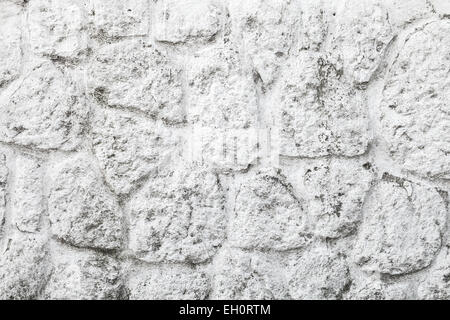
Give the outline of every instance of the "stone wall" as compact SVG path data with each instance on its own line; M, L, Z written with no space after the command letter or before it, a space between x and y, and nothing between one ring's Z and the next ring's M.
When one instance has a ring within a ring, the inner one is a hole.
M450 232L449 227L450 149L450 1L443 0L0 0L0 299L448 299L450 295Z

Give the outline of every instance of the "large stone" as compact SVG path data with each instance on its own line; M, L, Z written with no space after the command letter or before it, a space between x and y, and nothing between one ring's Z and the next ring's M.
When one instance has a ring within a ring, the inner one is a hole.
M92 135L94 152L99 161L107 183L119 195L127 194L140 184L147 176L163 175L167 170L180 155L179 138L175 132L159 124L134 115L113 110L105 110L97 107L92 117Z
M237 300L258 300L289 299L289 294L287 288L286 280L283 273L283 265L281 260L277 255L266 253L240 251L242 250L225 248L216 258L214 262L214 269L212 299Z
M50 149L73 150L78 147L86 128L87 109L84 95L79 83L71 77L62 73L50 63L43 63L34 68L8 88L1 97L0 108L0 141L41 149Z
M187 113L188 121L193 125L193 129L189 131L188 157L194 162L211 166L215 168L226 170L239 170L246 169L250 164L255 162L258 156L258 134L257 130L258 118L258 105L256 89L252 79L240 66L238 58L228 47L221 50L214 48L196 54L190 61L187 73L189 91L187 105Z
M369 190L374 176L372 165L368 162L366 158L354 159L340 159L307 160L302 166L300 170L296 170L300 175L301 196L305 201L312 230L318 236L324 238L338 238L346 236L354 232L357 228L362 216L362 209L364 201Z
M149 0L129 0L125 1L119 0L92 0L90 3L90 14L93 24L92 37L99 39L106 40L125 37L141 36L148 35L150 23Z
M0 149L0 240L3 233L3 229L5 221L6 209L6 201L7 187L9 171L7 166L7 162L6 154L4 154Z
M215 36L220 32L223 12L219 2L215 0L186 0L182 1L176 0L161 0L156 3L155 10L155 17L153 28L155 40L175 44L190 42L206 42L214 40Z
M327 248L314 248L303 252L294 254L289 261L287 269L287 274L290 294L293 299L308 300L332 300L342 298L343 293L350 283L349 269L345 260L339 253Z
M188 168L178 168L170 177L158 177L153 179L132 198L129 204L130 222L130 228L129 247L139 259L150 262L182 262L199 263L211 258L224 241L226 232L225 195L218 176L204 169L187 167Z
M69 250L66 246L55 251L53 260L54 270L51 276L43 294L43 299L60 300L115 300L124 298L124 286L120 264L116 259L97 252Z
M418 296L420 299L435 300L450 300L450 247L444 247L436 259L435 263L429 271L428 275L421 282L418 288Z
M91 96L98 103L112 107L132 109L143 112L152 117L161 119L167 122L182 122L184 118L184 112L181 104L182 94L180 69L170 62L166 56L160 51L140 40L132 39L104 46L97 51L88 70L88 88Z
M83 4L83 0L67 0L63 1L57 0L32 0L28 6L27 17L27 24L29 35L29 42L34 53L48 57L54 60L73 63L78 61L86 52L87 46L87 36L86 32L87 24L87 14Z
M364 216L353 251L354 261L366 271L373 271L395 275L417 271L430 265L441 245L441 238L445 225L447 213L445 205L439 193L433 188L420 184L408 182L385 174L385 179L374 187L366 201L364 209Z
M42 160L31 156L23 155L17 155L15 163L15 173L13 185L14 189L11 197L11 201L13 221L15 225L20 231L27 232L37 232L40 228L40 221L45 212L44 185L43 177L44 173L42 165Z
M382 135L386 139L391 156L406 170L424 176L450 179L450 116L448 104L450 97L450 79L448 75L450 71L450 21L436 21L425 24L407 37L393 63L390 67L384 87L382 101L380 106L381 114Z
M2 1L0 4L0 19L1 23L0 28L0 47L2 48L0 51L0 90L19 76L21 69L22 54L21 47L21 24L22 18L21 7L15 5L11 2L7 1Z
M297 20L296 16L300 11L295 2L291 1L265 0L249 0L245 1L235 0L229 1L229 8L232 24L232 35L234 40L238 45L240 50L247 58L250 64L253 68L256 76L262 81L265 86L270 86L277 76L280 65L284 62L289 53L295 37L297 28Z
M203 300L207 299L210 291L210 281L206 273L200 269L195 267L180 265L163 265L141 268L131 274L128 286L131 300Z
M394 32L389 21L389 15L385 6L378 0L364 0L358 1L346 0L339 3L336 14L336 27L333 33L328 50L330 54L338 56L343 62L343 74L357 84L367 84L378 67L384 57L387 46L394 36Z
M52 169L52 177L50 193L48 201L51 230L56 237L61 240L77 247L83 247L105 249L117 249L121 247L122 241L122 215L121 210L116 200L102 182L102 177L87 155L79 155L57 163Z
M48 251L44 237L39 235L32 235L17 233L3 240L0 258L0 299L13 300L27 300L36 298L44 287L50 274L51 269L49 263Z
M329 61L322 54L303 51L296 57L292 57L288 62L280 83L280 98L281 109L274 109L279 112L280 126L280 151L282 155L289 156L314 157L329 155L355 156L365 153L369 142L368 121L366 102L362 92L354 88L343 79L341 67L333 61Z
M310 243L312 237L307 228L307 214L301 200L296 197L291 186L287 181L286 177L277 170L268 168L257 172L254 176L245 178L239 186L235 198L234 210L229 227L229 241L232 246L248 249L273 250L283 251L303 247Z

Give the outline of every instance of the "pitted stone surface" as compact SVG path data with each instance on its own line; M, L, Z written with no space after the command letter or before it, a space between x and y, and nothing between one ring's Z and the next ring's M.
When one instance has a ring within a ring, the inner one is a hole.
M18 233L4 239L1 243L2 249L0 257L0 299L11 300L24 300L35 299L44 287L50 274L51 268L48 261L48 250L46 246L45 237L38 235L31 235Z
M435 300L450 300L450 250L448 246L442 249L429 273L425 279L420 284L418 288L418 295L420 299Z
M221 30L223 10L220 5L221 1L213 0L187 0L183 1L173 0L160 0L156 4L154 27L155 40L175 44L190 42L205 42L214 40L214 38Z
M52 233L59 239L77 247L81 247L105 249L117 249L121 247L122 241L122 213L116 200L103 183L101 175L88 157L80 155L57 164L52 168L53 176L49 198L49 213Z
M44 299L57 300L112 300L122 298L124 287L121 268L119 263L113 258L103 254L95 252L81 252L67 249L63 250L59 249L58 255L53 260L53 272L45 289L43 296Z
M171 161L178 157L181 151L179 147L177 135L169 129L159 124L141 117L125 113L117 113L113 111L97 108L91 118L93 149L105 176L106 182L110 185L114 192L121 195L127 194L147 176L163 175L170 167Z
M246 1L234 0L229 0L229 8L232 24L232 36L237 43L242 53L246 56L256 75L266 86L270 86L276 77L278 73L280 66L288 55L294 40L294 33L297 28L297 24L296 11L299 11L295 2L291 1L265 0L250 0Z
M315 300L332 299L339 299L348 285L350 284L349 270L345 260L340 253L331 251L325 248L315 248L300 253L290 258L287 269L287 275L289 287L289 292L293 299L311 299Z
M323 238L337 238L346 236L352 233L357 229L362 216L362 207L369 190L374 177L373 168L370 162L363 158L358 160L340 159L313 160L306 162L301 171L300 184L302 188L301 194L306 204L311 226L315 234Z
M150 22L149 15L149 0L129 0L125 1L119 0L91 0L89 8L91 19L93 23L92 34L93 38L103 40L107 40L125 37L147 35L149 31Z
M353 253L355 262L367 271L375 271L395 275L413 272L428 266L434 258L441 245L441 235L445 227L447 212L444 202L437 191L427 186L400 180L395 177L379 183L373 188L365 204L365 213Z
M427 24L408 36L394 62L390 67L383 93L383 99L381 103L381 122L383 130L383 137L387 140L390 154L404 169L424 176L446 178L450 178L450 119L448 102L450 91L450 21L435 21Z
M144 112L151 117L162 119L168 122L182 122L184 118L183 110L181 104L182 94L180 69L169 62L167 57L160 51L140 40L124 40L124 41L104 46L99 49L92 61L89 70L89 79L88 86L91 97L98 103L112 107L133 109Z
M85 123L87 115L87 110L83 93L79 83L50 64L46 62L35 67L11 86L3 94L0 104L0 141L41 149L51 149L72 150L78 147L85 130Z
M29 3L27 14L27 25L29 33L29 40L32 46L32 51L37 54L47 56L53 59L68 60L74 63L86 53L87 45L86 33L87 25L87 15L83 4L84 0L68 0L64 1L54 0L34 0Z
M45 211L45 196L43 191L44 183L44 168L40 159L25 155L19 155L15 161L15 167L17 171L14 182L14 192L12 195L12 213L15 225L20 231L32 233L33 232L37 232L40 228L40 223Z
M233 215L231 221L229 240L232 246L248 249L261 249L286 250L304 247L311 242L311 236L307 228L307 214L301 200L296 197L285 176L276 169L267 168L244 180L239 187L236 195Z
M170 177L158 177L149 181L130 201L129 208L131 218L130 227L130 248L139 259L150 262L182 262L199 263L211 258L222 244L225 239L226 218L224 209L225 203L225 193L217 175L204 168L178 168Z
M132 274L129 285L130 295L130 299L137 300L206 300L210 291L210 281L207 274L198 268L181 265L179 266L160 266L147 268L143 270L139 269Z
M21 13L21 7L18 6L8 1L2 1L0 4L0 47L2 48L0 51L0 59L2 62L0 66L0 90L12 81L19 77L21 69L22 54L21 45L21 30L20 26L22 22Z
M256 253L227 248L219 254L214 263L215 267L214 272L214 289L212 295L213 299L259 300L282 299L288 299L289 295L284 275L280 271L283 267L277 256L263 253Z
M340 65L328 60L321 54L303 51L296 57L289 60L280 83L280 101L281 107L278 111L280 120L280 151L282 155L290 156L313 157L332 155L354 156L362 154L366 151L369 141L367 106L363 93L349 85L342 77L342 70Z
M337 25L333 38L330 51L334 54L338 54L343 63L344 74L358 84L364 84L368 82L384 57L384 51L394 35L389 19L389 14L385 6L378 0L366 0L358 1L346 0L339 3L336 14Z

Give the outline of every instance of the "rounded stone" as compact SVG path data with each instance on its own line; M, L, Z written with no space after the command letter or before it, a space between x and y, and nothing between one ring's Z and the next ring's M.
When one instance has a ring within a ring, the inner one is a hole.
M0 105L0 141L43 150L54 149L60 149L66 151L74 150L78 147L85 132L88 112L83 91L77 79L61 72L50 63L45 62L35 67L12 85L2 94Z
M181 70L169 61L167 57L160 51L140 40L131 39L103 46L99 49L92 60L88 73L88 89L91 97L99 104L119 108L125 108L145 112L149 117L157 118L169 123L178 123L184 121L184 113L181 103L182 95Z
M385 175L385 179L377 184L370 193L364 207L364 216L353 251L354 260L364 271L385 273L395 275L413 272L428 267L441 246L441 238L445 225L447 213L443 200L437 191L430 187L421 184L413 183Z
M115 198L104 185L100 174L87 156L83 155L77 155L53 166L51 186L48 202L51 231L57 238L74 246L79 247L95 248L108 250L120 248L122 243L122 215L121 210Z
M149 262L180 262L201 263L211 258L222 244L225 239L226 228L225 203L225 193L217 175L201 168L188 167L176 169L171 176L151 178L147 185L140 190L129 202L130 226L129 246L137 258Z
M229 230L229 241L232 246L246 249L271 250L283 251L303 247L310 243L312 237L307 228L307 217L302 201L296 197L286 178L279 170L267 168L259 171L253 176L244 179L239 186L235 197L234 208Z
M394 160L406 170L422 176L450 179L450 115L448 105L450 97L450 79L448 75L450 71L450 21L436 21L427 23L412 33L407 37L389 70L384 87L382 100L380 105L381 113L382 136L386 139L389 151Z
M157 266L141 268L131 274L128 286L131 300L203 300L207 299L210 291L210 281L206 273L198 268L181 265L163 265Z

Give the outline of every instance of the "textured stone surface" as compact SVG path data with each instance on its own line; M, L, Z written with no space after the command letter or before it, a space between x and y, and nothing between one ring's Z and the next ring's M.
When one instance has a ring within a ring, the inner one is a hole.
M185 1L171 0L161 0L156 3L154 23L154 36L157 41L167 42L174 44L189 42L205 42L214 40L214 37L221 31L221 17L223 13L220 5L220 1L210 0L189 0Z
M311 237L307 229L307 214L302 203L295 195L285 176L275 169L268 168L262 170L252 177L245 179L239 187L235 198L234 213L231 221L229 241L234 246L249 249L263 249L285 250L303 247L309 243Z
M0 4L0 46L3 50L0 50L0 59L2 62L0 66L0 90L9 83L19 77L21 69L22 52L21 49L21 8L8 1L2 1Z
M368 300L449 299L450 111L450 4L445 0L0 0L0 299L292 299L357 299Z
M121 276L122 274L120 265L115 259L103 254L94 252L81 252L65 249L55 249L58 253L53 262L53 272L45 289L43 296L44 299L59 300L100 300L119 299L123 297L123 291L124 285Z
M110 110L96 109L91 118L93 149L105 176L106 181L117 194L127 194L144 178L149 175L161 175L169 169L171 161L179 156L180 150L177 143L179 139L171 130L154 122L133 115L122 113L117 113Z
M240 299L244 300L273 299L287 299L289 295L286 285L286 280L283 274L280 270L283 267L277 258L263 253L255 253L243 251L236 249L226 249L220 253L215 262L212 299Z
M161 266L146 268L144 270L140 269L134 272L131 276L129 282L130 299L137 300L203 300L208 297L210 289L210 282L206 273L194 267L188 267L183 265L175 266Z
M59 239L77 247L83 247L105 249L116 249L121 247L122 235L122 229L121 225L122 213L115 198L102 183L102 177L89 158L81 155L64 161L55 165L52 169L54 175L49 196L49 212L52 233Z
M103 46L96 54L89 69L89 80L88 85L91 96L98 103L112 107L133 109L147 113L151 117L160 118L168 122L181 122L184 118L183 110L180 104L182 96L180 70L169 62L163 53L139 40L127 40L121 42Z
M130 248L139 259L151 262L167 261L171 262L184 261L194 263L202 262L212 257L225 239L226 218L224 208L225 195L217 175L200 168L181 168L168 177L158 177L151 181L131 199L129 209L131 217L130 228Z
M27 14L27 29L29 32L29 39L34 53L56 59L68 60L75 63L87 49L86 29L87 15L83 4L84 0L67 0L63 1L57 0L34 0L29 3Z
M51 268L48 262L48 251L45 242L45 238L38 235L16 234L6 238L1 242L2 248L0 259L0 299L13 300L34 299L44 287L48 278Z
M44 185L43 178L44 173L41 159L34 158L26 155L21 155L16 158L15 167L17 171L14 182L14 192L12 195L12 212L14 223L19 230L25 232L37 232L40 227L41 218L45 212L45 198L43 190Z
M402 46L398 55L389 70L383 93L381 121L383 129L383 136L388 142L390 154L405 169L421 175L435 177L450 178L450 119L448 102L450 90L450 21L445 21L429 23L410 34Z
M125 1L119 0L92 0L89 7L90 11L89 13L93 24L92 36L99 39L108 40L112 38L118 38L130 36L140 36L148 34L149 30L149 1L145 0L129 0Z
M323 238L337 238L342 237L354 232L357 228L362 216L362 207L374 177L373 168L370 162L363 158L356 160L340 159L308 161L302 169L299 183L302 187L302 196L306 201L306 205L310 223L314 233Z
M344 291L350 283L349 271L345 260L340 254L325 248L319 248L302 252L290 259L288 266L287 276L288 280L290 296L294 299L320 299L336 299L341 298Z
M6 90L0 102L0 141L41 149L52 149L73 150L80 144L80 140L85 130L84 124L86 120L87 112L83 94L79 83L64 74L48 62L36 66Z
M441 245L441 235L445 227L447 212L443 201L438 192L432 188L419 184L393 179L389 181L382 181L375 186L367 200L365 213L362 224L354 250L354 258L357 264L361 265L364 270L391 274L396 275L416 271L428 266L434 258Z
M3 227L5 222L6 206L6 197L8 178L9 171L7 165L6 160L7 162L6 154L4 153L0 150L0 236L3 235Z
M450 258L449 247L444 247L436 259L435 263L432 267L429 274L419 286L418 289L418 295L420 299L437 300L450 300Z
M331 61L321 54L306 52L301 52L298 57L294 57L288 62L280 83L280 107L279 111L280 125L280 153L289 156L315 157L329 155L336 155L353 156L363 154L366 150L369 140L367 112L366 102L362 92L352 87L341 78L342 72L341 66Z

